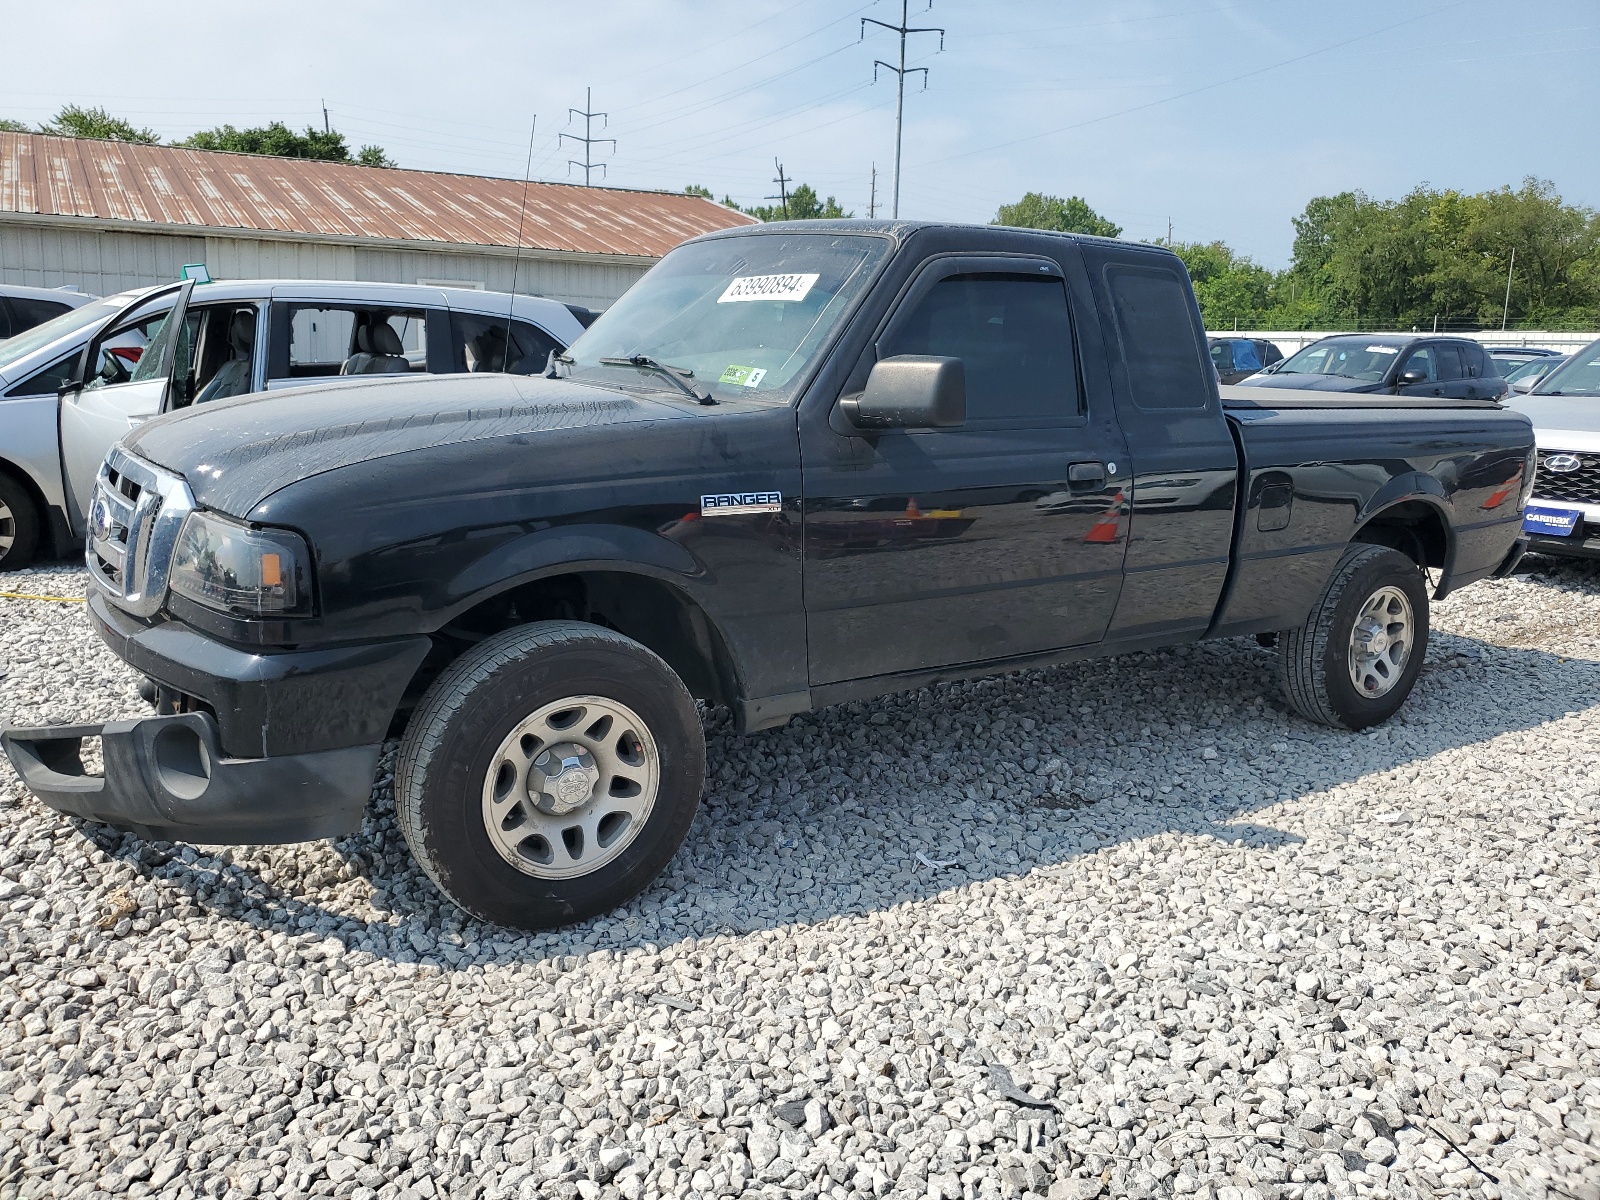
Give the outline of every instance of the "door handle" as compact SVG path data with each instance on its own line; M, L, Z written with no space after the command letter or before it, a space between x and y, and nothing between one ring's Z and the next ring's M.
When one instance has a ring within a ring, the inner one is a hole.
M1106 480L1106 473L1103 464L1096 462L1071 463L1068 468L1068 482L1070 487L1103 487Z

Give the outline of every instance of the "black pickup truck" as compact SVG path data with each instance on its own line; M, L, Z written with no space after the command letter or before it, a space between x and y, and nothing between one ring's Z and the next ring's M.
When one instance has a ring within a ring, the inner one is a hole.
M1483 401L1220 389L1182 262L1162 249L1095 238L988 227L856 221L771 225L700 238L672 252L538 377L456 376L249 397L147 422L112 452L100 474L87 553L93 625L149 681L158 716L94 726L6 730L8 755L31 789L53 808L162 839L254 844L342 835L359 827L383 739L400 735L395 804L414 853L441 890L474 915L537 928L598 914L644 889L676 852L698 806L706 760L697 701L729 707L743 730L763 729L820 706L970 676L1210 638L1275 635L1287 704L1307 719L1354 730L1389 718L1417 680L1428 638L1429 600L1514 565L1535 444L1527 417ZM105 774L88 774L80 750L99 737Z

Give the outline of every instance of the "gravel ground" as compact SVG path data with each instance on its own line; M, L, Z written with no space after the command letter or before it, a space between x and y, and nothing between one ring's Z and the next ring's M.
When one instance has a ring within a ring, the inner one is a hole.
M1600 573L1544 562L1522 578L1476 586L1438 606L1430 662L1402 718L1369 735L1341 735L1288 718L1270 686L1271 656L1252 641L1212 644L946 687L816 714L742 741L709 717L711 775L702 813L668 875L625 910L566 932L524 937L470 921L442 904L409 859L393 819L386 764L363 833L335 843L214 853L125 837L47 813L0 767L0 1195L600 1197L767 1195L1325 1197L1330 1195L1600 1197L1600 979L1596 973L1600 660ZM75 721L140 713L133 677L87 631L81 606L0 600L0 720ZM67 568L4 575L5 589L81 595L83 573Z

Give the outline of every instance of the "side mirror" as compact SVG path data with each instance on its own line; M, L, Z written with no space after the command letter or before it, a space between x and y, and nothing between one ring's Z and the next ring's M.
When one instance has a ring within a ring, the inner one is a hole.
M1427 372L1419 369L1408 369L1400 373L1396 381L1398 386L1414 386L1428 381Z
M1534 386L1540 381L1539 378L1533 378L1529 377L1515 380L1510 382L1510 390L1517 393L1521 393L1525 394L1531 392Z
M842 398L839 406L853 425L862 429L915 428L951 428L965 424L966 404L964 362L958 358L918 355L899 355L876 362L860 396Z

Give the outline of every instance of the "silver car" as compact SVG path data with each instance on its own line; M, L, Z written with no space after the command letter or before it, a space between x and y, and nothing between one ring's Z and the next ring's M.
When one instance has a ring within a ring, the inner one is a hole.
M164 285L95 300L0 343L0 570L23 566L39 551L63 554L82 536L97 470L109 448L138 423L163 412L252 392L302 386L342 376L382 377L422 372L508 371L527 374L543 370L551 350L564 350L582 331L588 312L552 300L475 290L374 283L254 280Z
M1542 553L1600 559L1600 343L1599 339L1573 354L1566 362L1540 380L1529 393L1514 393L1505 403L1529 416L1534 425L1538 451L1538 468L1533 491L1525 511L1524 526L1532 550Z

